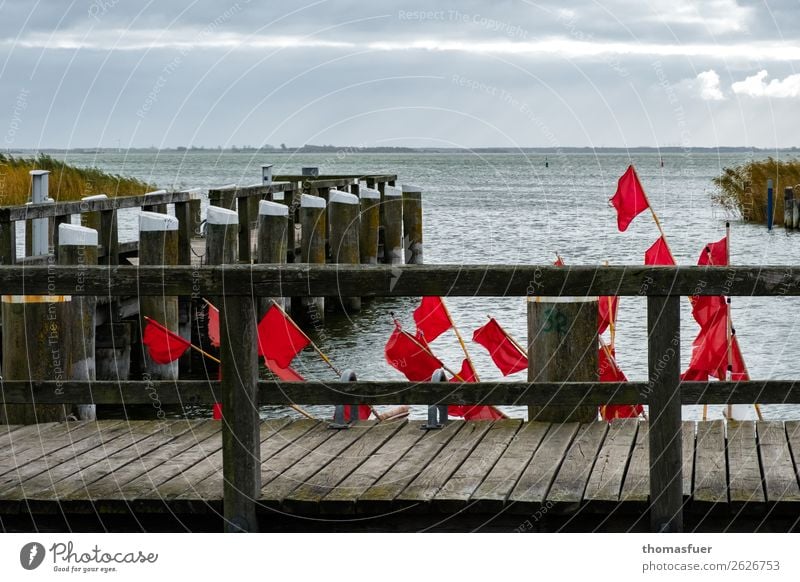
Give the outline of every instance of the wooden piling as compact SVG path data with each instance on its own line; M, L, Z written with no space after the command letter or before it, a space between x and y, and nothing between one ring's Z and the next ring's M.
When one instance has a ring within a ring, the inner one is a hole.
M57 295L32 296L2 295L2 314L3 330L2 337L3 367L2 372L4 380L49 380L63 383L69 379L70 373L67 349L70 343L70 328L67 324L68 297ZM61 404L7 404L0 408L0 424L29 424L62 421L68 417L71 407ZM58 392L61 388L57 387L53 389ZM48 264L53 263L52 256Z
M325 236L326 230L326 203L324 199L319 197L303 194L300 201L301 245L300 262L307 263L324 264L326 260ZM292 298L293 313L296 319L304 323L318 324L324 322L325 297Z
M382 207L383 215L381 227L383 232L383 262L387 264L403 264L403 201L401 188L390 186L384 186Z
M130 374L132 334L131 333L131 324L127 322L118 322L114 323L108 323L95 327L95 356L96 380L120 381L129 380Z
M96 297L75 295L66 305L64 326L70 329L71 342L67 348L67 358L70 363L70 379L77 381L92 381L96 380L95 348ZM83 287L82 278L87 266L96 265L98 261L98 239L97 230L70 224L59 225L58 239L59 243L58 265L74 265L76 269L76 287ZM75 405L75 415L80 420L96 420L96 405L89 403ZM99 215L97 219L99 225Z
M264 264L285 264L287 259L287 231L289 227L289 208L285 205L278 202L268 201L260 201L258 213L257 248L257 262ZM283 298L278 297L266 298L261 297L258 302L259 307L257 313L259 320L266 312L272 300L277 301L285 310L290 311Z
M647 307L649 380L647 385L649 413L649 450L661 452L650 456L650 514L651 530L655 532L681 532L683 528L682 429L680 383L680 296L648 296Z
M146 201L142 208L146 212L150 212L162 214L167 214L167 204L148 204ZM145 201L147 196L156 196L165 194L168 192L162 189L155 191L145 193Z
M339 264L360 264L359 242L360 232L360 223L359 218L360 210L359 199L355 195L337 190L330 190L328 194L330 227L330 236L329 240L331 256L331 262ZM329 302L344 313L354 313L361 310L361 297L344 297L338 296Z
M380 217L380 191L364 187L358 187L358 193L360 200L360 209L361 213L360 222L360 235L359 242L360 262L363 264L377 264L378 260Z
M598 381L598 346L597 323L598 303L597 298L571 297L542 297L529 299L527 312L528 330L528 380L535 382ZM528 420L559 423L564 422L592 422L598 419L597 406L581 406L549 405L544 407L528 406Z
M9 221L0 223L0 265L12 265L16 263L16 222Z
M794 200L793 209L793 214L792 212L793 217L792 222L793 220L793 229L800 229L800 196Z
M219 207L211 206L207 210L206 241L206 265L236 264L238 259L238 216L237 212Z
M784 226L787 231L792 230L794 226L793 219L794 202L793 187L786 187L784 190Z
M420 187L404 184L402 187L403 209L403 246L405 254L405 264L423 264L423 232L422 191Z
M165 214L149 212L141 212L139 223L139 265L169 265L174 266L178 264L178 220ZM178 301L177 296L140 296L140 329L143 331L146 324L145 317L149 317L176 334L179 326ZM150 379L177 380L179 376L178 360L167 364L158 364L152 361L145 347L142 345L144 369Z

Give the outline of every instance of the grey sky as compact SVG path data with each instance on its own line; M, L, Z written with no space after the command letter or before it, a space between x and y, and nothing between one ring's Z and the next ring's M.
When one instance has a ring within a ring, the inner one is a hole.
M315 144L446 146L693 146L738 145L765 147L795 146L800 133L799 8L798 1L688 0L545 2L510 0L495 2L390 1L360 2L336 0L312 2L198 1L134 3L126 0L58 1L0 0L0 148L124 146Z

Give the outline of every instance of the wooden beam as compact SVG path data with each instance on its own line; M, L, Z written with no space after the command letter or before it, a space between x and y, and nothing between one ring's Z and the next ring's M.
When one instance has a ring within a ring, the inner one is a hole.
M683 528L682 453L682 435L680 389L680 296L650 296L648 300L648 359L649 379L647 391L650 418L649 435L650 467L650 518L651 530L655 532L681 532Z

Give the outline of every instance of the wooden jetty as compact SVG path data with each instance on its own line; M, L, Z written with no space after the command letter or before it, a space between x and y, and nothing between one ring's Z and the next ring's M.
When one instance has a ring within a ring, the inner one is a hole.
M348 430L331 430L324 421L278 419L258 423L260 488L255 495L260 529L313 531L318 528L339 530L472 529L494 531L643 529L650 491L648 423L632 419L605 422L555 424L515 420L451 422L441 431L423 431L421 422L357 422ZM142 520L173 517L177 526L181 516L214 518L223 512L223 462L222 423L208 420L106 421L4 427L0 435L0 519L47 523L57 517L80 524L89 515L111 527L121 514ZM800 518L800 490L796 460L800 451L800 422L730 422L719 421L682 423L682 510L698 529L741 527L774 516L790 529Z
M195 380L53 381L3 380L1 405L91 403L124 406L154 402L182 406L209 405L222 397L226 417L220 424L206 421L95 422L6 428L1 465L0 520L9 529L47 514L61 520L133 513L133 530L143 514L157 514L152 503L144 513L140 497L155 498L168 520L209 516L225 531L378 529L623 530L635 528L667 533L696 529L794 530L798 519L797 422L683 423L680 405L717 404L798 404L800 397L795 381L682 382L680 378L680 300L685 295L800 296L800 270L790 267L577 267L469 265L243 265L207 266L85 266L78 288L73 265L0 266L3 294L70 294L75 297L128 295L137 288L140 296L191 296L196 289L221 300L222 368L240 372L222 375L221 381ZM258 380L255 344L256 297L446 296L647 296L648 381L610 383L582 380L472 383L342 381L333 386L323 382L279 382ZM339 431L317 422L257 419L256 405L309 404L490 404L592 406L638 402L649 406L650 422L583 423L451 422L439 430L421 430L416 423L357 423Z

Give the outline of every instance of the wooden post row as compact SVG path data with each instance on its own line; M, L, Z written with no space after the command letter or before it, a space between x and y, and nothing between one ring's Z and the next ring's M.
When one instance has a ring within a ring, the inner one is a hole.
M264 200L259 202L258 217L257 244L257 262L263 264L285 264L287 259L287 231L290 227L288 206L278 202ZM258 318L263 317L270 305L271 300L278 302L286 311L290 311L290 307L283 298L277 297L259 299Z

